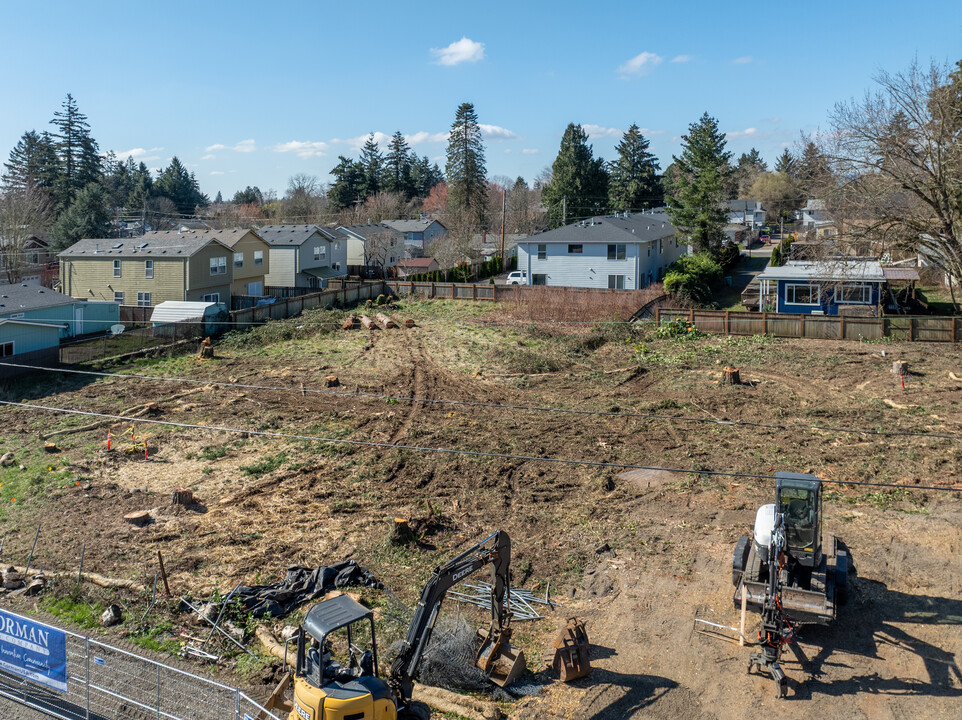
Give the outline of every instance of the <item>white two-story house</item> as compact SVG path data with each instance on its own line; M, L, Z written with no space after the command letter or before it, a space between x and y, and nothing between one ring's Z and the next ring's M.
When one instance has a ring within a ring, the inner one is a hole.
M748 199L749 200L732 200L728 202L728 224L743 225L753 231L757 230L761 227L765 225L767 212L763 207L760 201Z
M528 284L627 290L641 289L662 280L669 265L688 253L689 249L664 212L598 217L529 237L517 242L518 270L527 272Z
M270 247L270 267L264 283L269 287L291 287L321 289L326 288L328 279L347 276L347 242L331 229L315 225L268 225L258 228L257 233Z

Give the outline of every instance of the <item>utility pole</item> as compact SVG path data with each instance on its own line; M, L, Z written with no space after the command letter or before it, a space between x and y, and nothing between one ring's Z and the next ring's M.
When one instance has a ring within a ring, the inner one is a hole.
M502 191L502 207L501 230L501 247L500 251L501 263L501 270L504 271L505 266L504 262L505 240L505 218L506 202L505 189L503 186Z
M566 225L566 194L563 198L562 202L563 208L563 219L562 226Z

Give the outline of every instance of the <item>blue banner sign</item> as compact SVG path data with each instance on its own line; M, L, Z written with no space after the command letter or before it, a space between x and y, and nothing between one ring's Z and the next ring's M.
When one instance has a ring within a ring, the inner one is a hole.
M48 625L0 610L0 668L7 671L65 693L67 692L66 657L66 636L64 632Z

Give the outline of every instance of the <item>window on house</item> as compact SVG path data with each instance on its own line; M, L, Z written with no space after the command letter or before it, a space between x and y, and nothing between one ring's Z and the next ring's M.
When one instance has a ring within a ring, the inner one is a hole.
M332 263L332 268L339 271L341 267L340 263Z
M0 358L10 357L14 355L14 343L15 342L11 341L0 344Z
M872 290L871 284L844 284L835 289L835 302L838 304L871 304Z
M334 241L333 248L335 250L339 250L340 243L336 241L335 243Z
M664 242L662 238L660 241L659 239L659 255L663 253L664 246Z
M150 279L154 277L154 260L145 260L145 278Z
M14 313L10 315L11 320L12 319L20 319L25 317L25 313L20 312L22 313Z
M121 304L123 305L125 297L124 292L114 292L114 302Z
M244 254L241 252L235 252L233 255L234 268L243 268L244 262Z
M147 292L137 292L137 306L142 307L151 307L151 293Z
M650 257L651 255L651 246L650 242L647 246L647 257Z
M255 266L259 266L263 265L264 256L263 251L259 250L258 251L254 251L253 256Z
M623 275L608 275L608 289L614 289L623 290L624 286L625 276Z
M538 244L537 249L537 260L545 260L547 255L547 248L546 244Z
M313 259L316 261L320 261L326 257L326 248L323 246L315 246L313 250Z
M207 294L202 297L203 302L207 302L220 303L220 293L210 293L212 294Z
M121 278L121 260L113 260L113 278Z
M785 294L785 302L789 304L812 305L819 305L819 286L810 284L787 284Z
M210 276L225 275L227 271L227 258L222 256L223 257L215 257L210 259Z
M547 274L532 274L532 285L538 285L542 286L546 285Z
M626 245L622 244L609 244L607 247L607 260L626 260Z
M583 244L568 244L568 254L583 254Z

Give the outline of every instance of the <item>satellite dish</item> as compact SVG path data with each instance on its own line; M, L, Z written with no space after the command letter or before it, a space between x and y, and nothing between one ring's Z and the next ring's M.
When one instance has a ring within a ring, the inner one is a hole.
M125 329L125 325L117 323L111 326L110 329L111 334L115 336L123 333Z

